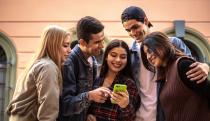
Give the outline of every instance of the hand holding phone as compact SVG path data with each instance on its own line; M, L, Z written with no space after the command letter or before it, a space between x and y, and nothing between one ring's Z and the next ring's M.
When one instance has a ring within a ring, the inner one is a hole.
M127 86L124 84L115 84L114 87L113 92L115 93L122 92L126 92L127 90ZM111 101L113 104L117 104L116 103L112 98Z

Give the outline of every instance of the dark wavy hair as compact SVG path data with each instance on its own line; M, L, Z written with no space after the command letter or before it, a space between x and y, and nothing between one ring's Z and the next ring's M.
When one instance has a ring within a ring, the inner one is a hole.
M128 45L122 40L115 39L111 41L107 46L105 50L103 59L101 68L100 75L98 76L103 77L107 74L109 68L107 62L107 60L106 59L109 53L113 48L120 47L124 48L127 54L127 63L126 65L119 73L123 75L132 79L133 79L132 74L131 66L130 53Z
M180 50L176 49L176 48L170 41L168 36L167 38L167 35L161 32L154 32L146 36L144 40L141 45L141 57L144 65L146 69L148 69L150 71L155 72L155 67L154 67L148 62L146 54L144 52L143 47L146 46L156 55L162 60L163 60L167 67L173 60L174 60L178 57L184 55ZM161 66L160 68L162 68Z
M76 29L77 33L78 40L79 39L84 39L88 44L89 42L89 41L91 38L91 34L96 34L100 32L104 29L104 27L101 22L97 19L93 17L89 16L86 16L82 18L78 21Z

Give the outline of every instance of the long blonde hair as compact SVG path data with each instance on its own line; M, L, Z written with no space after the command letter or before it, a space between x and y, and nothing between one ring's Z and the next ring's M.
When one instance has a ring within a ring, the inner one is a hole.
M20 77L19 79L21 80L25 78L30 69L36 61L40 59L45 57L49 57L58 67L60 70L61 68L61 53L60 55L62 44L63 44L65 39L70 33L66 31L62 28L58 26L54 25L50 25L46 27L42 33L40 40L41 43L40 44L38 49L35 54L33 58L30 62L26 68L24 72Z
M42 58L47 56L53 60L56 65L57 65L60 70L61 68L61 53L60 55L62 44L63 44L66 37L67 36L71 34L69 33L60 27L55 25L49 25L51 26L47 26L44 30L41 37L41 43L40 47L37 52L35 56L35 60L38 60Z

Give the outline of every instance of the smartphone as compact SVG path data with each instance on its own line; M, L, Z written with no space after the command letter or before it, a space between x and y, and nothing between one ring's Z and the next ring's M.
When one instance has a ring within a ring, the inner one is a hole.
M113 92L117 93L118 92L126 92L127 88L127 85L123 84L115 84L114 87ZM110 101L114 104L115 104L117 103L113 100Z
M115 84L114 87L113 92L126 92L127 88L127 85L123 84Z

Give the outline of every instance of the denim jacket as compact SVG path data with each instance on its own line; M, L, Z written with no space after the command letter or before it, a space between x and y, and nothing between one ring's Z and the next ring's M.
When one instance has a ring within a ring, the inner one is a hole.
M86 121L87 114L87 110L90 104L90 102L88 99L88 91L92 90L93 86L93 81L95 78L97 71L96 72L97 66L96 58L92 57L93 62L93 66L91 66L89 62L85 58L81 50L78 45L72 50L72 51L70 55L64 65L62 70L63 80L63 90L60 102L60 108L59 120L62 121Z
M135 41L134 41L131 48L131 66L133 70L133 74L134 80L136 83L139 93L140 95L140 83L139 78L140 62L141 61L140 58L141 58L140 55L140 49L137 44L139 44ZM187 55L191 57L191 53L189 48L186 46L182 40L176 37L170 37L169 36L170 40L175 47L176 45L176 48L180 50L186 54ZM164 121L164 117L162 109L161 109L159 100L158 98L157 107L157 112L156 121ZM157 83L157 96L159 96L160 90L162 86L162 84L161 83Z

